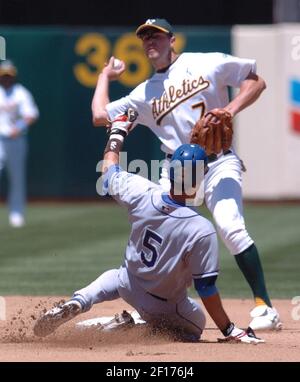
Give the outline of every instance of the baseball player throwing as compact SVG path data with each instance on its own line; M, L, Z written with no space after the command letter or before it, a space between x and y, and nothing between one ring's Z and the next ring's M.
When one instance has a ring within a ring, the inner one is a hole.
M35 335L42 336L50 334L59 326L77 315L90 309L93 304L116 299L121 297L138 311L144 321L155 327L167 329L178 339L194 341L199 339L205 326L205 316L201 307L198 303L187 296L187 287L193 282L208 312L224 336L224 340L232 340L250 343L264 342L256 337L250 328L245 331L238 328L231 322L224 310L215 283L219 271L217 237L212 224L206 219L199 215L195 209L186 206L185 201L194 197L201 183L201 177L197 180L196 174L198 161L206 162L206 153L199 145L182 144L174 153L172 159L177 161L183 169L187 162L191 166L192 174L190 182L186 182L183 175L178 177L178 171L171 172L171 189L169 193L164 192L163 188L142 177L128 173L119 167L119 154L125 137L132 123L127 113L127 120L118 118L112 125L110 136L105 151L103 168L104 174L103 185L110 195L120 204L127 208L131 227L131 232L126 249L124 263L120 268L107 271L88 286L74 293L71 300L45 313L37 322L34 328ZM184 185L184 192L175 192L175 185Z
M141 40L146 55L156 72L152 77L139 85L127 96L113 102L109 103L109 83L119 77L125 71L125 63L114 70L112 57L99 76L92 104L94 126L106 125L118 115L131 107L138 111L138 117L136 122L149 127L160 140L162 149L166 155L166 163L162 171L160 183L169 190L168 167L170 157L181 144L190 143L192 131L197 121L202 117L206 118L206 122L217 123L221 115L232 118L239 112L255 102L266 86L264 80L256 74L256 62L251 59L243 59L220 53L187 53L177 54L174 50L175 37L172 26L165 19L151 19L137 28L136 33ZM254 329L279 329L281 325L278 313L272 306L265 284L263 271L256 246L246 229L243 214L241 180L243 166L231 145L228 150L207 150L209 171L205 177L205 202L214 219L219 235L234 258L252 290L256 305L251 314L252 319L250 326ZM233 100L229 102L228 87L239 88L239 92Z

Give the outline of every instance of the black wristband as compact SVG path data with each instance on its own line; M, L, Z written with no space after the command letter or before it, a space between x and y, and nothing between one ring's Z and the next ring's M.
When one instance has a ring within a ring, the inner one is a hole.
M104 154L106 154L108 152L113 152L117 154L121 151L123 144L123 142L118 139L116 139L112 138L114 139L109 139L106 146L105 151L104 149Z
M228 337L232 332L235 326L234 323L231 322L224 330L221 330L222 334L226 337Z
M111 130L110 128L109 136L111 136L113 134L117 134L121 135L125 138L127 136L127 132L123 130L116 128L112 128Z

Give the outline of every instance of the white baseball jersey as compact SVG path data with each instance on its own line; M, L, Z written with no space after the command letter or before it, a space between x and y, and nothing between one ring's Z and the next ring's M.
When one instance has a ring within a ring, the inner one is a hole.
M176 203L157 185L142 177L128 173L119 167L113 164L105 175L104 186L117 201L128 208L129 221L132 227L125 254L125 264L130 274L134 275L140 286L146 291L155 295L169 300L176 299L186 293L187 287L191 285L193 279L217 275L219 267L218 260L218 248L215 230L210 222L198 214L196 210Z
M199 119L202 112L206 112L214 108L222 108L229 103L228 87L240 87L242 81L246 79L250 72L256 73L256 65L255 60L238 58L233 56L220 53L183 53L177 59L164 73L156 73L149 79L139 85L127 96L108 104L106 108L111 120L117 115L132 107L138 111L139 115L136 122L149 127L162 142L162 150L167 153L172 153L182 144L189 143L191 130L195 123Z
M16 122L21 118L27 117L30 118L37 118L39 114L38 109L31 94L25 87L20 84L14 84L10 89L6 90L0 85L0 136L9 136Z

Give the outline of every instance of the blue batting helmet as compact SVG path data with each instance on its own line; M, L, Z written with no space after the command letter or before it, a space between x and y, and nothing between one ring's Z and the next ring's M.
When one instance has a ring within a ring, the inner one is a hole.
M207 164L207 156L204 149L200 146L196 144L184 144L179 146L173 154L171 159L170 174L170 180L176 182L176 168L178 168L178 165L174 167L171 162L181 165L181 168L184 168L185 160L191 166L192 174L192 182L194 187L196 180L196 174L197 164L200 161L204 161L204 170ZM180 162L174 162L178 160Z

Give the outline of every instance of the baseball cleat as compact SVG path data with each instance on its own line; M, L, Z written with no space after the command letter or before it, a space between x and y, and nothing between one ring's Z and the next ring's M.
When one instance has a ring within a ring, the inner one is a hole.
M33 329L35 335L39 337L44 337L54 332L59 326L72 319L76 316L82 312L82 307L79 301L75 300L69 300L67 302L54 307L41 316L37 321Z
M131 315L126 310L122 310L124 311L120 314L116 314L113 319L105 324L103 324L101 329L104 330L110 330L122 327L126 327L134 325L135 323Z
M22 214L13 212L9 216L9 223L11 227L18 228L23 227L25 224L25 220L23 215Z
M79 322L76 324L76 328L83 330L92 329L104 331L109 331L121 328L132 327L138 324L145 324L145 321L142 320L139 315L136 311L135 311L130 314L125 310L120 314L116 314L113 316L100 317Z
M262 305L256 307L252 310L250 314L253 319L252 320L249 325L253 330L281 330L282 328L282 323L280 322L280 318L278 313L276 309L274 308L269 307L266 305Z

